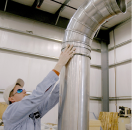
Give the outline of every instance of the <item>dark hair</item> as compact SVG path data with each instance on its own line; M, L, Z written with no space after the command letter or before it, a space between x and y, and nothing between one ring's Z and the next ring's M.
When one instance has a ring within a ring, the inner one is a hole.
M9 95L9 97L11 97L14 89L13 88ZM9 105L13 103L12 102L8 100L9 101Z
M12 104L11 100L10 102L9 100L9 105Z

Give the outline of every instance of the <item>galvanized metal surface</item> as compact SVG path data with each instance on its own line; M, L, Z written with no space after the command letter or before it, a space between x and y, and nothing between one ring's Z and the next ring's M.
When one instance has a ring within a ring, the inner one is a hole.
M88 76L90 72L90 59L84 56L79 55L75 55L73 59L67 66L68 67L64 67L62 72L61 75L61 80L60 87L61 85L60 92L60 96L59 115L59 119L63 117L61 115L64 109L66 110L64 114L63 112L63 116L66 117L65 122L66 123L62 122L64 126L67 130L70 129L77 129L75 130L82 129L84 130L88 127L84 125L83 124L82 122L88 123L87 122L89 119L89 111L87 111L89 107L89 101L90 97L89 92L89 87L82 87L82 88L79 86L85 85L83 86L90 85L90 82ZM67 126L70 120L73 124L79 123L79 127L78 125L73 125L71 124ZM74 61L79 60L80 64L78 64ZM74 81L77 81L75 82L69 79L73 78L74 76ZM60 124L58 129L62 129L64 128L60 128ZM85 118L82 118L82 115L85 116ZM81 113L75 115L75 113L79 113L77 112ZM71 112L71 108L73 111L74 112ZM62 76L63 75L65 76ZM72 108L71 107L72 105ZM79 120L76 120L77 119Z
M89 104L90 96L89 92L90 84L90 62L91 56L90 56L92 40L96 32L105 21L116 15L120 13L124 13L126 11L126 7L125 0L85 0L85 1L82 6L78 9L70 21L65 33L64 42L62 46L63 50L67 45L68 44L73 44L77 50L75 55L63 69L61 73L60 93L59 110L59 115L58 117L59 121L58 126L58 130L89 130Z

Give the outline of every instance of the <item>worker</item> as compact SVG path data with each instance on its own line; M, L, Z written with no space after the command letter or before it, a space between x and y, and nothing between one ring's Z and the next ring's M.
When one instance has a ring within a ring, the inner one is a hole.
M4 98L5 102L9 105L4 113L2 118L4 123L4 130L41 130L41 118L51 109L58 103L59 99L59 84L58 82L56 86L56 82L59 80L59 75L63 66L65 66L69 60L70 59L72 58L75 53L75 48L72 46L74 45L67 45L67 46L63 52L61 53L58 61L56 65L52 71L44 78L42 82L38 84L35 90L33 91L31 95L27 96L26 97L26 92L23 88L24 84L24 82L22 79L18 79L14 86L9 87L5 90L4 94Z

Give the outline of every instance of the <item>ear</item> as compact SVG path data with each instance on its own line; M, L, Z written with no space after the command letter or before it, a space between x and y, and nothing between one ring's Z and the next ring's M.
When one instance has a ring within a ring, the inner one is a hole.
M14 97L9 97L8 100L12 102L12 103L16 101L15 100Z

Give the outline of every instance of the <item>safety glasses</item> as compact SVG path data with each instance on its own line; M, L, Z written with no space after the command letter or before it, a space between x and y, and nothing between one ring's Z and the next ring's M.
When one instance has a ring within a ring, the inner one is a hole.
M17 93L18 93L18 94L23 92L24 89L18 89L16 93L13 94L12 96L13 96Z

